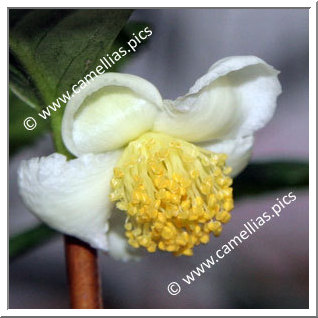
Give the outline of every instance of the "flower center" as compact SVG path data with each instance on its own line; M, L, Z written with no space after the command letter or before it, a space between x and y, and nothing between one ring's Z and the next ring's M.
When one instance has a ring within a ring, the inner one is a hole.
M231 168L225 166L226 155L214 153L203 149L182 140L158 133L146 133L136 140L129 143L115 169L111 185L113 190L110 195L111 201L117 201L117 208L127 212L125 227L129 244L136 248L144 247L150 252L155 252L157 248L163 251L172 252L176 255L193 255L193 247L201 243L207 243L211 232L217 237L222 231L222 223L227 223L231 217L230 212L233 208L232 187L231 189L232 179L227 175L231 172Z

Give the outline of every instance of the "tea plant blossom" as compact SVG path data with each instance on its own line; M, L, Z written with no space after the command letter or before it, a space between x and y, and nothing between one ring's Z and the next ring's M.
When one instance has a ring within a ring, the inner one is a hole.
M141 250L152 252L159 250L170 252L176 255L192 255L194 246L209 242L211 233L217 236L221 233L223 224L230 220L233 207L232 178L242 171L249 161L253 144L253 133L267 124L274 114L277 97L282 91L277 77L279 72L259 58L252 56L237 56L222 59L213 65L206 74L197 80L186 95L175 100L163 100L159 92L151 83L137 76L115 73L107 73L98 77L85 89L72 97L66 107L62 123L62 136L67 149L78 158L68 161L64 155L56 153L47 157L37 158L22 162L18 174L20 193L27 207L44 222L53 228L87 242L93 247L106 251L115 258L126 260L133 257Z

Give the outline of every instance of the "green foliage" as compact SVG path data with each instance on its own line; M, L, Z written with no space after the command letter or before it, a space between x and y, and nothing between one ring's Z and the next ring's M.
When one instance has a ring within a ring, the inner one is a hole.
M16 257L21 255L26 252L47 241L54 236L58 232L56 232L50 228L43 224L41 224L32 228L20 234L15 235L10 238L9 245L9 253L10 261Z
M19 97L27 106L31 106L33 109L38 110L40 109L39 105L41 104L41 99L39 93L29 77L24 72L18 62L16 62L13 56L10 56L10 60L11 64L9 65L9 69L10 75L9 79L11 91L15 93L15 95Z
M44 121L39 121L35 130L29 131L24 128L23 123L24 119L30 116L35 117L37 113L35 109L29 107L20 99L14 94L10 90L9 95L9 152L10 156L16 153L20 149L32 143L39 137L44 133L49 131L49 127L48 122Z
M281 189L288 189L292 190L296 188L308 187L309 183L309 167L308 163L299 161L272 161L274 162L252 163L234 180L234 194L235 198L243 198L241 197L266 193Z
M130 10L50 10L33 10L25 15L10 29L10 48L13 55L22 65L39 90L44 101L49 104L61 94L67 90L91 69L97 66L99 57L108 52L120 31L124 26L131 12ZM10 10L10 18L19 10L13 10L12 15Z

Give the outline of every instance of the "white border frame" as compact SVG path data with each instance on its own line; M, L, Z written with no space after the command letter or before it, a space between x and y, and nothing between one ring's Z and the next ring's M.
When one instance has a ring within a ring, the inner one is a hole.
M309 225L309 249L310 253L309 262L309 309L198 309L104 309L100 310L36 309L7 309L8 263L3 261L0 266L2 281L0 289L0 316L107 316L118 316L122 315L137 316L164 316L168 315L175 316L264 316L316 316L316 195L316 76L316 1L285 1L279 0L255 1L230 1L226 0L204 1L200 0L194 3L202 8L211 3L216 8L290 8L309 8L309 80L309 137L310 179L309 183L310 189L309 203L310 208ZM137 0L132 2L124 1L110 1L92 0L88 3L93 7L102 8L106 4L117 9L120 3L121 7L148 8L160 8L177 7L185 2L165 0L152 4L148 1ZM7 1L1 12L1 20L3 37L1 55L3 75L5 69L8 75L8 52L7 44L4 40L7 36L7 7L24 7L26 3L20 0ZM8 255L7 238L7 220L5 212L6 206L2 208L1 238L1 247L4 255ZM54 7L79 7L78 1L70 0L54 0ZM1 117L0 128L4 137L8 131L7 123L8 113ZM2 155L1 159L3 175L7 175L8 158ZM7 103L7 83L3 76L1 88L2 96L6 96ZM27 3L31 7L43 7L44 3L38 0L32 0ZM7 191L1 191L1 202L7 202ZM7 149L7 140L1 138L1 149ZM3 177L2 183L6 189L6 181ZM187 4L192 7L193 2Z

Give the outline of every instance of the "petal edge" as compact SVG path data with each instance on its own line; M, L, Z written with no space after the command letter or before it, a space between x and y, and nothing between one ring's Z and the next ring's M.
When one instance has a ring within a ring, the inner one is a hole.
M110 179L112 175L112 170L120 154L120 151L101 155L87 155L77 159L66 161L66 157L60 154L55 153L47 157L35 158L22 162L18 171L18 179L19 191L23 201L30 210L44 222L53 228L64 233L74 236L89 243L93 247L105 250L108 250L108 243L106 239L106 233L108 229L108 221L113 204L109 201L108 196L110 185Z
M223 59L212 65L207 74L198 79L185 96L178 98L174 101L164 101L165 111L160 113L154 124L154 131L163 132L191 142L203 142L218 139L231 139L252 134L266 125L273 115L276 108L276 100L281 91L281 87L277 77L279 72L262 60L254 56L237 56Z

